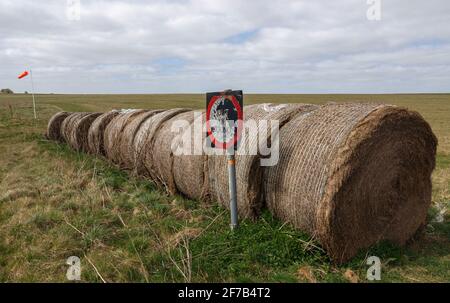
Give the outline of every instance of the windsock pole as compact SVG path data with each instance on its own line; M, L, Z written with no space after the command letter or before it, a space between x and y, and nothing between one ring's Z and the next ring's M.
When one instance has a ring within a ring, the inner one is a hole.
M34 115L34 119L37 119L36 106L34 90L34 85L32 71L30 68L30 75L32 90L33 109Z

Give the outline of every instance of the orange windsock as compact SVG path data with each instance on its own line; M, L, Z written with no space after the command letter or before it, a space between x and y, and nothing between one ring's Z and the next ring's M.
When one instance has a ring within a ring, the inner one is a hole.
M20 79L28 75L29 74L28 71L25 71L19 75L18 78L19 79Z

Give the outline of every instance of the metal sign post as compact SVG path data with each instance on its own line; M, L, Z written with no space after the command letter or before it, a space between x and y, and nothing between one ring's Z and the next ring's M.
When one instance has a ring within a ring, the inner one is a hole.
M243 123L243 96L242 91L236 91L228 90L223 92L207 93L206 98L206 115L207 137L210 147L224 150L226 151L229 181L229 200L231 220L230 226L232 231L238 227L237 189L236 182L236 166L235 153L240 139Z
M233 154L228 154L227 157L228 166L229 184L230 207L231 217L231 221L230 226L232 231L238 227L238 223L237 200L236 179L235 158L234 151Z

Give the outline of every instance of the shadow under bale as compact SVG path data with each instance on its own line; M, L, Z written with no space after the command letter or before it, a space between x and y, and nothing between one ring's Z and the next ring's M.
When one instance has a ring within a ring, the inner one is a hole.
M431 174L434 168L437 140L427 122L417 113L393 106L368 104L342 104L323 106L306 115L298 115L284 126L280 131L280 158L278 164L265 169L265 195L267 206L275 216L316 237L336 263L346 262L361 249L366 248L382 240L389 240L400 245L405 244L425 222L428 208L431 201Z

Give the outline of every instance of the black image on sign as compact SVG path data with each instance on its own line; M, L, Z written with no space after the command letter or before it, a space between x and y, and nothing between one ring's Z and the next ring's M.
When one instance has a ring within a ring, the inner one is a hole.
M243 123L243 95L241 90L235 91L228 90L230 91L207 93L206 98L206 114L207 136L209 146L212 147L222 149L237 148Z

